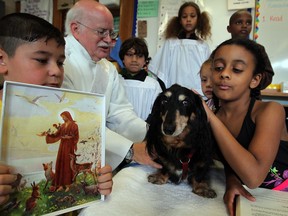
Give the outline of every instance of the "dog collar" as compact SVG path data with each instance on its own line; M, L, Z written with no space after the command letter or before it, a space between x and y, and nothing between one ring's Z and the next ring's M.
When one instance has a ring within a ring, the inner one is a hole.
M187 177L188 173L188 167L190 160L192 157L194 153L194 151L191 151L185 158L184 160L181 159L179 160L182 165L182 180L183 180Z

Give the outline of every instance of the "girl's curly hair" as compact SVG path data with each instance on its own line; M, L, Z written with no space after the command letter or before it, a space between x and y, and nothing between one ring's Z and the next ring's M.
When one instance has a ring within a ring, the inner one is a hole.
M196 35L201 39L205 40L211 37L211 29L210 20L209 16L207 12L202 12L197 4L193 2L184 2L186 3L182 4L178 11L178 16L172 17L168 23L167 27L164 33L166 39L173 38L177 38L179 34L180 33L184 31L184 30L180 22L181 21L181 17L185 8L190 6L194 8L195 8L197 15L197 24L195 30Z

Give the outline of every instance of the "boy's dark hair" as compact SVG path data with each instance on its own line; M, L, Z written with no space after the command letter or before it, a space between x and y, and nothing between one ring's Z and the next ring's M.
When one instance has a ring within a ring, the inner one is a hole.
M120 48L119 55L120 58L123 62L125 54L132 48L135 50L135 54L137 55L141 54L144 55L145 61L147 61L149 60L148 55L149 57L149 53L147 45L145 40L141 38L135 37L133 37L128 39L123 42Z
M46 42L51 39L55 39L59 46L65 46L65 41L62 33L55 27L47 21L39 17L30 14L24 13L13 13L5 16L0 19L0 48L4 50L10 57L14 55L17 48L21 45L28 42L34 42L40 39L46 38L45 39Z
M243 47L253 55L255 62L255 68L253 72L253 76L257 74L261 74L262 78L259 84L256 88L252 89L251 90L251 97L255 97L256 99L260 99L261 97L261 93L260 91L264 89L266 87L264 83L267 83L267 71L265 71L265 57L264 57L260 47L259 46L255 41L248 39L240 38L236 38L234 39L230 39L223 42L212 52L211 57L214 61L215 54L220 47L227 45L237 45Z
M231 15L229 19L229 25L232 25L236 17L242 13L247 13L251 15L251 19L252 17L251 12L246 9L242 9L238 10Z

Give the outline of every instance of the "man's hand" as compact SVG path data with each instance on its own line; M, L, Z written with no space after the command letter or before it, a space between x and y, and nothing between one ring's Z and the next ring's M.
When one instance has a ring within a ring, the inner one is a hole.
M148 165L155 168L159 169L163 168L161 167L163 166L153 161L148 154L146 148L146 141L142 141L144 142L134 143L133 147L134 153L134 155L132 159L136 162L140 164L147 165Z

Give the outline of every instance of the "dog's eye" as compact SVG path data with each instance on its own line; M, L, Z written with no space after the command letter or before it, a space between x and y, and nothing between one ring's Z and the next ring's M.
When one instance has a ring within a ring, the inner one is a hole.
M164 105L168 102L165 98L164 100L161 101L161 104Z
M183 100L182 103L183 106L188 106L189 104L189 102L187 100Z

